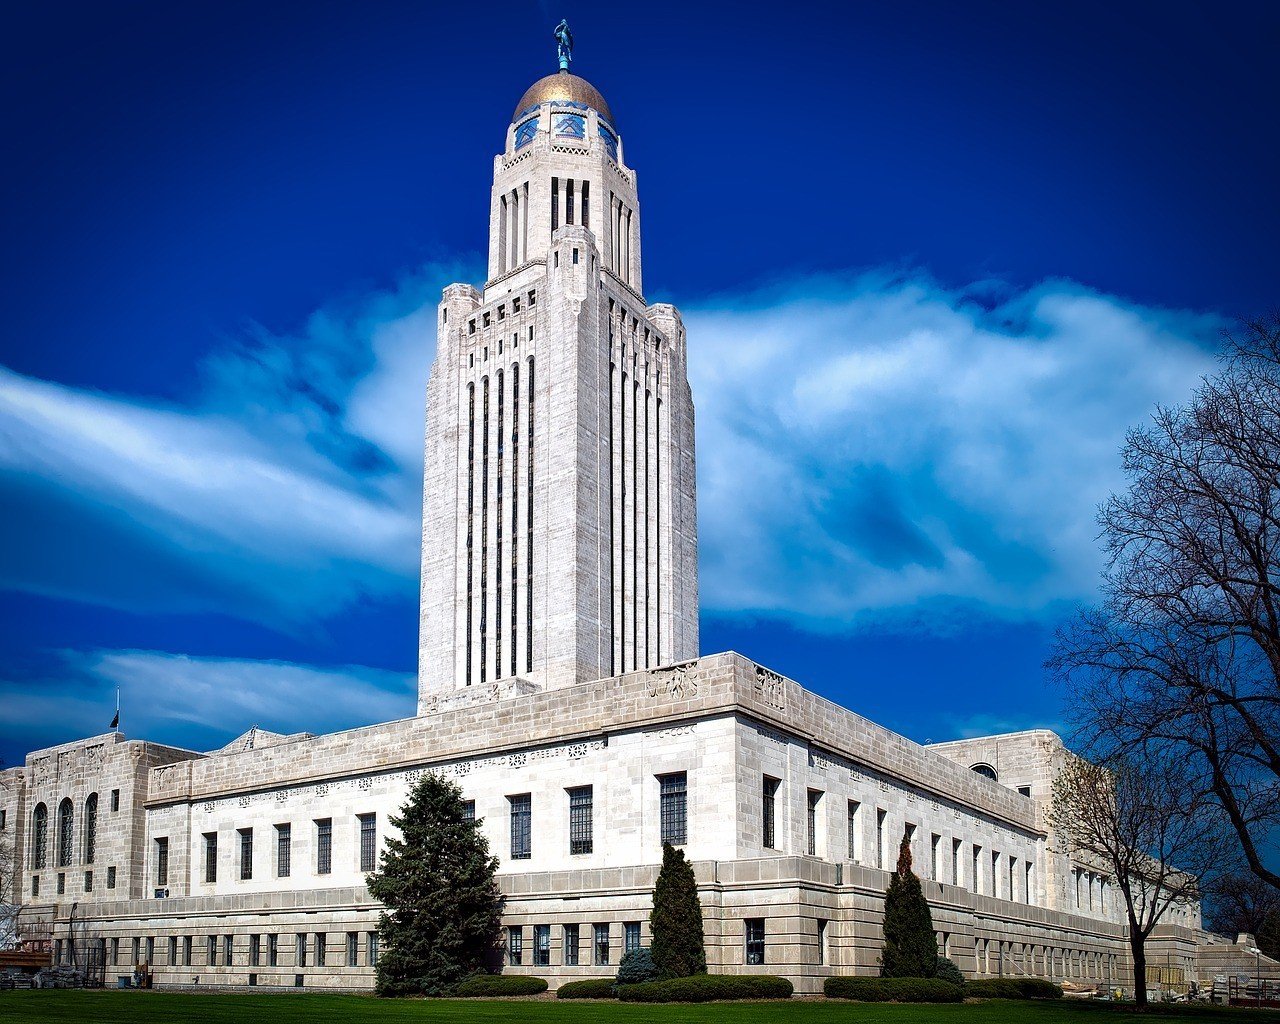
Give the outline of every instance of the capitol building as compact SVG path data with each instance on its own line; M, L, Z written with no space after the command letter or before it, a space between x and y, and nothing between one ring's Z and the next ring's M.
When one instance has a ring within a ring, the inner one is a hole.
M109 984L146 962L160 986L373 989L379 908L364 885L411 785L427 770L455 779L500 862L505 970L563 981L613 975L624 952L649 943L648 913L664 841L682 847L697 872L711 972L781 974L811 994L832 974L878 974L883 898L904 832L933 913L939 948L968 976L1029 975L1101 988L1132 984L1123 901L1105 872L1065 846L1045 819L1053 781L1067 754L1053 732L1033 731L921 746L734 652L699 656L695 427L684 321L674 305L645 301L638 178L608 102L587 80L563 70L535 82L515 104L492 172L487 281L446 287L438 308L436 354L427 389L417 715L326 735L279 735L254 728L220 750L198 753L112 732L29 753L22 765L0 772L0 825L15 848L20 934L48 938L55 962L102 965ZM1197 907L1174 910L1149 943L1148 962L1203 981L1235 946L1202 930Z

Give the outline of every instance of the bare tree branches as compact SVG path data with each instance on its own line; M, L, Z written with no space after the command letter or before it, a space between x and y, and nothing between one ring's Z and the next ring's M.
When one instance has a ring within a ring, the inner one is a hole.
M1185 760L1159 749L1149 749L1143 758L1114 757L1104 764L1094 764L1073 756L1055 781L1049 815L1053 828L1066 839L1074 853L1111 874L1124 899L1135 972L1135 999L1145 1005L1145 942L1170 907L1192 905L1200 898L1199 877L1209 869L1219 854L1223 832L1220 809L1189 794Z
M1103 505L1099 518L1109 562L1101 602L1060 633L1049 665L1071 686L1081 732L1093 738L1093 755L1144 750L1151 743L1180 752L1191 771L1188 787L1219 804L1236 835L1249 869L1271 886L1280 888L1271 840L1280 826L1280 317L1247 324L1241 339L1231 341L1220 374L1202 384L1185 407L1158 410L1149 425L1131 431L1122 454L1129 487Z

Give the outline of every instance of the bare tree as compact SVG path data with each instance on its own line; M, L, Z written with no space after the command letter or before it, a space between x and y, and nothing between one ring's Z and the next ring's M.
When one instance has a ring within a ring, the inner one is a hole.
M1199 876L1210 867L1219 852L1223 832L1218 807L1188 799L1183 759L1150 750L1145 758L1114 758L1106 764L1095 764L1072 755L1054 784L1049 816L1052 826L1068 843L1072 853L1110 873L1124 900L1134 969L1135 998L1139 1006L1146 1006L1146 940L1171 907L1193 905L1200 897Z
M1138 751L1152 741L1180 750L1193 772L1187 783L1222 806L1250 871L1280 889L1274 844L1280 825L1280 316L1245 325L1244 340L1231 343L1220 373L1202 383L1185 407L1157 410L1150 424L1129 433L1122 456L1129 487L1102 506L1099 519L1109 561L1100 603L1060 633L1049 666L1071 685L1075 718L1098 751Z
M1232 937L1240 933L1252 934L1265 955L1275 957L1280 954L1280 893L1249 871L1235 871L1223 872L1205 885L1205 897L1209 906L1208 926L1213 930Z
M17 873L15 850L10 831L0 833L0 949L10 948L15 944L17 937L17 920L20 909L18 900Z

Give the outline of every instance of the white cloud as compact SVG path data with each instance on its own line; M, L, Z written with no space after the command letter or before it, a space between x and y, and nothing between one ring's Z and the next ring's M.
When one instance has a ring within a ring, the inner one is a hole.
M686 307L698 431L702 598L706 611L781 617L809 628L840 629L904 619L915 628L948 629L970 607L1009 617L1035 616L1091 594L1099 565L1093 509L1120 482L1118 451L1125 429L1148 415L1155 401L1179 402L1212 363L1206 351L1220 324L1213 317L1144 308L1067 283L1049 283L1019 294L987 281L966 291L943 288L923 275L806 278L771 292L736 296ZM424 384L434 345L434 308L441 284L468 277L467 267L431 267L386 291L318 311L295 336L256 329L204 366L204 389L186 404L166 404L80 390L0 371L0 488L28 488L14 506L30 511L19 549L12 534L0 556L0 585L125 607L217 611L296 630L366 598L412 601L417 576ZM62 519L46 510L74 504Z
M798 282L787 291L688 309L692 383L697 407L703 606L720 612L776 615L812 628L839 628L904 619L923 629L967 604L1003 616L1037 616L1060 602L1090 598L1101 566L1094 519L1096 507L1121 481L1118 452L1126 430L1150 414L1156 402L1180 402L1213 363L1208 351L1221 323L1214 317L1143 308L1068 283L1049 283L991 304L917 276L869 275L850 280L824 279Z
M114 708L116 686L121 687L122 727L126 734L198 749L219 747L252 725L279 732L311 731L317 733L406 717L415 713L416 675L357 666L314 666L275 661L196 657L157 651L64 652L55 679L0 682L8 729L22 729L29 743L49 743L69 735L91 735L106 731Z

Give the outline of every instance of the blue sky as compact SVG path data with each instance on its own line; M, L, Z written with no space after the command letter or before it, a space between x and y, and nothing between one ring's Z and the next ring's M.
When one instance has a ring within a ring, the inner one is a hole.
M247 727L324 730L412 713L423 384L433 349L432 310L443 283L481 279L491 159L524 86L555 67L551 26L568 16L578 42L576 69L608 97L641 183L647 296L685 311L698 422L704 653L734 648L918 740L1061 723L1061 699L1040 670L1054 626L1092 592L1100 566L1092 510L1120 480L1117 452L1127 426L1189 392L1231 318L1274 309L1280 272L1275 9L1264 5L1120 4L649 5L622 14L610 6L315 4L47 4L10 11L0 68L6 102L0 359L0 758L105 728L120 685L126 733L207 750Z

